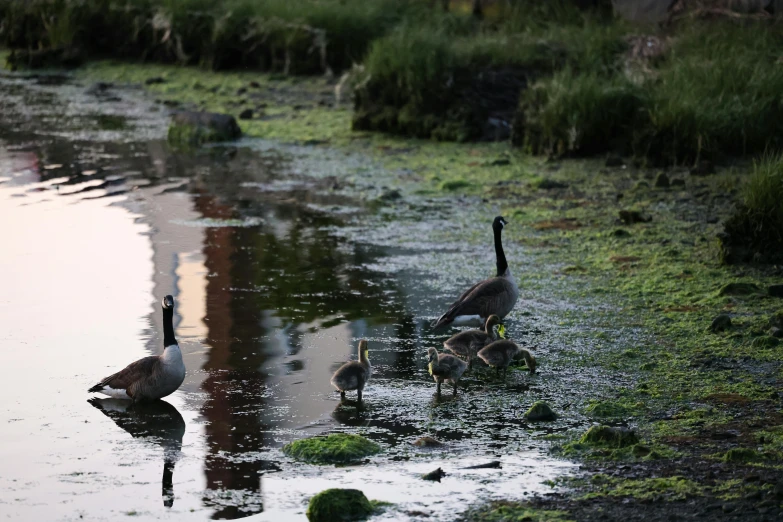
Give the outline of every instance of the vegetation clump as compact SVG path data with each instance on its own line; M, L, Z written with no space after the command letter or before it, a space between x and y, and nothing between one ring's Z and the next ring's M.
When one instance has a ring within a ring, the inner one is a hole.
M348 464L357 462L366 457L381 452L380 446L373 442L359 435L338 433L325 436L312 437L295 441L284 446L283 451L286 455L305 462L317 464Z
M719 237L721 241L721 255L724 262L729 264L759 260L773 263L783 261L783 154L768 154L754 162L752 173L743 188L741 201L734 212L724 224L724 231Z
M557 416L545 402L538 401L531 406L531 407L524 415L525 419L532 422L539 421L551 421L556 420Z
M360 490L332 488L321 492L311 498L306 513L309 522L357 521L365 519L373 513L374 509L373 505Z
M589 404L586 409L587 414L594 417L607 418L620 418L628 416L629 412L628 408L621 404L614 402L600 401L594 401Z
M579 441L582 444L606 446L619 448L627 446L631 446L639 442L635 432L627 428L613 427L602 425L593 425L582 436Z

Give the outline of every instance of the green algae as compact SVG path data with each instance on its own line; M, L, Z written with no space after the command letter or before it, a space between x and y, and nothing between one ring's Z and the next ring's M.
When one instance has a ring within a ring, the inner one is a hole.
M582 436L579 440L581 444L602 446L617 447L617 448L634 445L638 442L638 438L632 430L611 427L603 425L597 425L589 428Z
M583 499L602 497L632 497L639 500L654 500L677 501L696 496L702 496L706 493L705 487L695 482L680 476L660 478L651 478L638 480L616 479L603 476L597 476L591 481L600 488L581 497Z
M544 402L540 401L536 401L529 409L524 416L526 420L534 422L539 421L553 421L557 419L557 416L550 406Z
M339 433L308 438L295 441L284 446L283 451L286 455L305 462L317 464L347 464L357 462L366 457L381 452L380 446L373 442L359 435Z
M585 410L588 416L603 418L622 418L628 416L632 409L622 403L606 401L591 401ZM633 358L636 356L636 352L631 352ZM624 355L628 356L626 351Z
M376 509L361 491L354 489L345 489L331 488L323 491L312 497L309 502L306 514L310 522L353 521L367 519Z
M558 510L544 510L533 507L525 503L515 502L496 501L472 510L465 514L463 518L465 522L503 522L507 521L544 522L568 522L573 520L567 512Z

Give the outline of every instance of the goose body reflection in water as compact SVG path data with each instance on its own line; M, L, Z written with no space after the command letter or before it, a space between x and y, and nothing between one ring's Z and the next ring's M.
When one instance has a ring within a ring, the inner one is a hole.
M163 502L166 507L172 507L174 502L173 475L175 464L179 458L186 426L184 419L176 408L168 402L160 400L149 403L141 403L133 405L130 401L117 399L104 399L92 398L87 401L108 416L121 428L126 431L134 438L143 438L160 445L163 449L164 464L162 480L162 490Z

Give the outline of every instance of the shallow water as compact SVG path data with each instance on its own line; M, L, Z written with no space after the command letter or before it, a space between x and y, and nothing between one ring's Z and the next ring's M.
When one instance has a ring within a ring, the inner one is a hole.
M544 426L528 425L521 416L534 399L562 404L563 378L572 390L582 382L610 387L618 383L603 376L545 364L537 376L514 370L504 382L480 370L465 378L456 399L447 391L439 400L426 370L425 351L447 337L427 325L469 281L488 275L494 264L489 225L496 210L471 199L460 203L457 217L450 202L405 196L404 202L378 208L362 203L395 179L365 158L321 148L252 141L194 156L173 154L164 143L165 112L134 89L117 89L120 101L95 103L82 86L8 77L0 79L3 115L0 125L0 289L0 435L0 514L15 520L103 520L125 515L146 519L209 519L305 520L307 498L327 487L358 487L371 498L396 504L378 519L451 520L470 505L488 498L522 498L551 491L543 482L574 471L574 464L550 457L541 436L588 424L578 415ZM175 296L175 327L188 371L182 388L159 405L128 412L122 401L88 399L87 387L133 360L161 351L160 297L169 293ZM360 433L380 443L385 450L362 465L342 468L301 465L282 455L281 446L300 437L338 431ZM362 410L350 399L343 404L328 382L332 371L355 354L358 338L369 338L373 373ZM555 309L566 314L571 306L539 282L508 320L508 327L545 344L536 355L545 362L549 348L539 315ZM420 450L409 443L426 434L446 443L436 450ZM506 250L513 266L530 260L524 249L509 243ZM449 474L439 483L421 481L420 475L441 466ZM460 469L498 459L503 469ZM80 117L87 112L113 115L123 123L95 116Z

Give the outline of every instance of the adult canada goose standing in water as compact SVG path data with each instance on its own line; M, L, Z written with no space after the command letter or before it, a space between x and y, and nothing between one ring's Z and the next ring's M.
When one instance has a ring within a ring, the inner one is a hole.
M186 430L186 424L178 410L168 402L161 400L148 403L133 404L126 400L108 399L101 399L94 397L87 401L112 419L118 426L129 433L132 437L145 439L158 444L163 448L164 465L162 479L162 494L164 506L172 508L174 501L173 476L175 465L180 456L183 436Z
M344 364L335 372L330 382L341 394L341 398L344 398L346 391L357 390L358 398L358 402L362 402L362 393L365 386L371 375L371 367L368 355L369 352L367 340L361 340L358 347L359 357L359 361L351 361Z
M497 273L495 277L486 279L474 285L462 294L438 320L433 323L434 328L448 325L461 326L481 326L490 315L497 315L501 320L512 310L519 296L519 289L510 272L503 249L501 238L502 229L508 222L501 216L497 216L493 222L494 242L495 246Z
M174 335L173 320L174 301L172 295L166 295L162 301L162 307L164 334L164 352L159 356L151 356L140 359L132 363L122 370L105 378L87 391L100 393L117 399L131 399L134 403L156 400L169 395L178 389L185 377L185 368L181 352Z
M478 351L488 344L503 336L504 329L503 325L499 325L500 320L498 316L493 314L488 317L485 323L484 330L466 330L456 334L444 342L444 349L463 359L467 360L469 370L472 366L472 361L477 355ZM496 334L494 326L499 324L497 333Z

